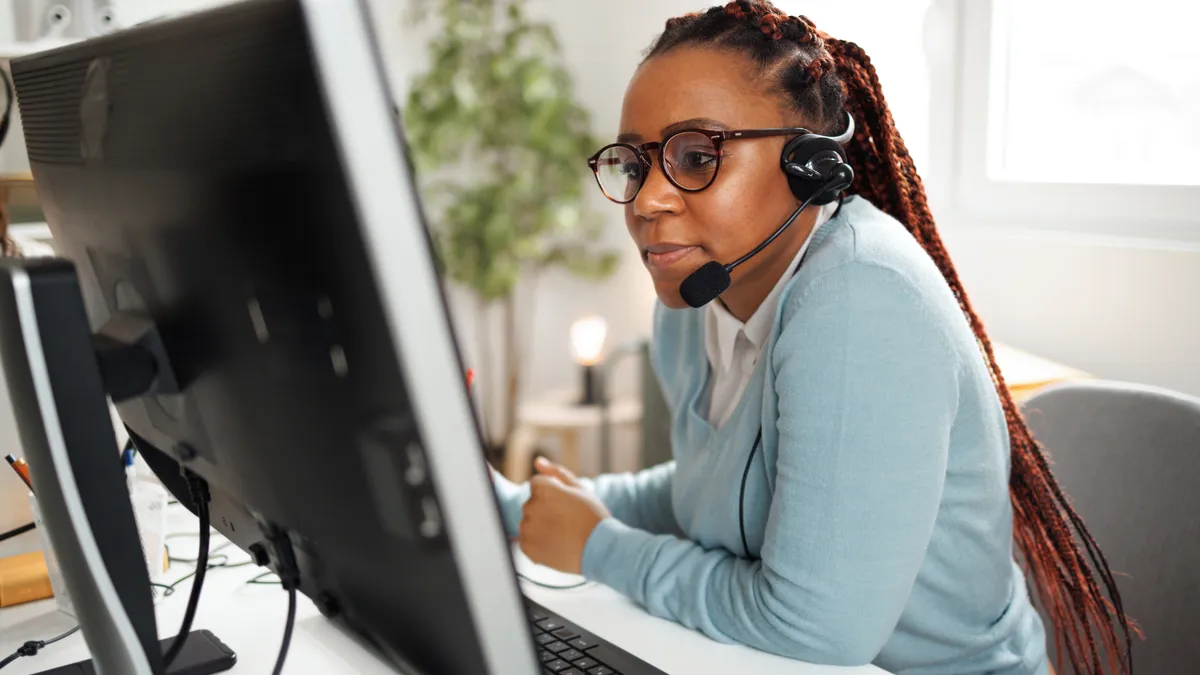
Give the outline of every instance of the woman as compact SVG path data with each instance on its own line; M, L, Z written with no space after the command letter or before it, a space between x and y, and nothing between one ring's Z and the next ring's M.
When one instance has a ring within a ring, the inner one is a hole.
M995 367L989 340L970 305L934 226L920 179L894 125L871 62L858 46L823 35L807 18L787 16L766 2L743 1L670 20L632 79L623 104L620 143L598 152L591 162L606 196L625 205L625 220L662 301L656 311L653 362L673 414L673 462L638 473L583 481L544 461L528 486L496 479L507 527L531 560L609 585L649 609L713 637L816 663L876 665L899 674L1049 673L1045 632L1012 549L1014 536L1064 655L1077 672L1128 672L1128 628L1111 574L1086 530L1053 479ZM857 125L842 151L855 175L848 191L839 195L838 156L825 151L806 165L790 142L810 131L836 137L852 122ZM721 290L723 267L767 241L815 189L827 190L773 241L732 271L732 285L701 309L691 309Z

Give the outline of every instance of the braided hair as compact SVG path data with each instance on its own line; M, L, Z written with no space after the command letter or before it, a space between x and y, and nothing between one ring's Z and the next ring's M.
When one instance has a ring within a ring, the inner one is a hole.
M1138 633L1125 616L1117 586L1104 556L1052 474L1047 459L1025 423L996 364L992 344L969 301L936 228L920 177L902 138L897 131L873 65L861 46L823 34L807 17L787 15L765 0L741 0L672 19L645 55L647 60L681 46L699 46L729 51L748 58L760 77L776 85L783 103L821 134L840 133L846 109L858 124L845 152L857 178L851 190L901 222L936 264L951 289L976 336L1005 412L1011 446L1010 497L1014 514L1014 536L1037 597L1053 624L1060 671L1064 653L1077 673L1100 673L1107 664L1112 673L1132 674L1131 632Z

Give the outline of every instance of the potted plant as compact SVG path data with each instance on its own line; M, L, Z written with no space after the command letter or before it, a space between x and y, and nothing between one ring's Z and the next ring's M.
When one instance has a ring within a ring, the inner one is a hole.
M573 98L571 78L563 63L560 46L550 25L527 18L524 0L419 0L412 23L436 26L428 47L431 67L414 78L404 110L404 126L415 162L443 273L454 284L468 289L476 300L478 352L483 359L491 352L492 331L486 326L490 308L498 308L502 319L499 337L504 375L482 363L481 377L505 380L498 397L483 395L484 411L502 406L499 428L485 430L493 461L499 459L515 428L526 344L519 329L517 293L533 292L539 273L557 266L586 278L601 279L612 273L618 260L614 251L597 251L595 244L604 223L585 204L584 193L589 176L583 159L599 146L590 132L590 116Z

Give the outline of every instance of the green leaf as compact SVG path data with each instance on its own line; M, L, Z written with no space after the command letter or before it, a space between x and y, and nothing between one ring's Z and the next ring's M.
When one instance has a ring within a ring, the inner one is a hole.
M597 148L587 111L575 100L571 79L562 57L560 43L550 25L527 19L524 0L416 0L411 20L439 27L429 46L430 68L414 77L403 111L403 120L434 231L435 247L446 276L488 302L510 298L524 269L560 266L582 277L600 279L612 274L618 257L594 244L602 234L602 222L584 201L585 189L596 189L583 160Z

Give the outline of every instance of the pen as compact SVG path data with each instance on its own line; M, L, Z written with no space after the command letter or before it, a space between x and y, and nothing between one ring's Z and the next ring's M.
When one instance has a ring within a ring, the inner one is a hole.
M6 455L5 458L28 488L32 491L33 487L31 481L28 466L23 460L14 458L12 455Z

